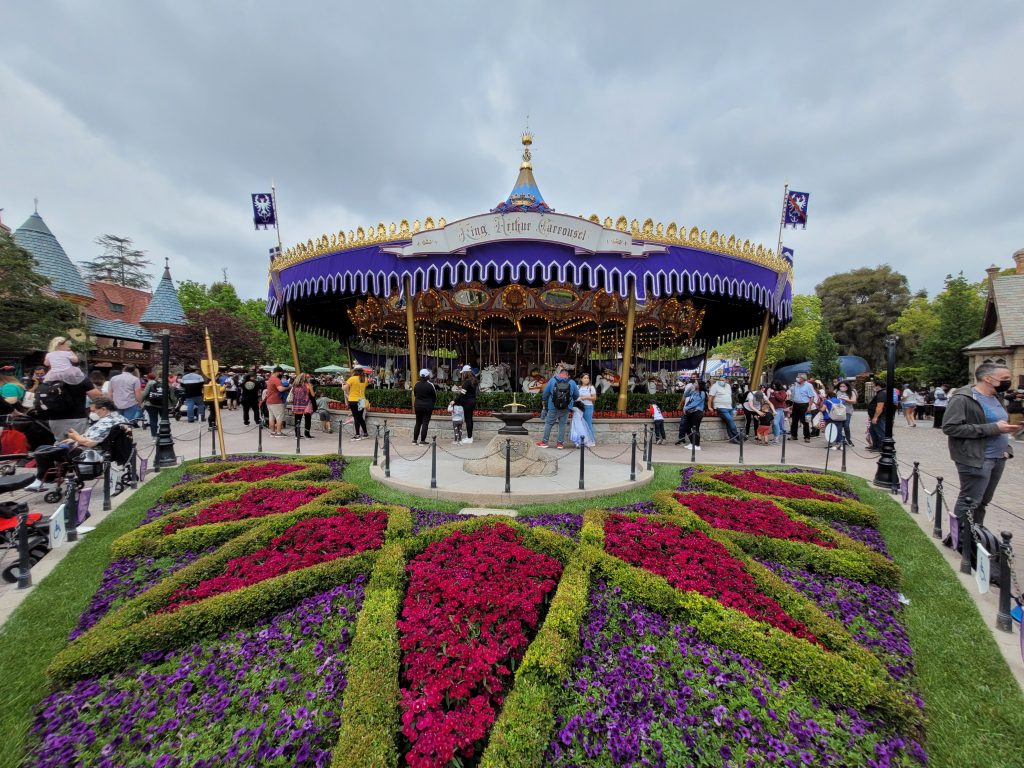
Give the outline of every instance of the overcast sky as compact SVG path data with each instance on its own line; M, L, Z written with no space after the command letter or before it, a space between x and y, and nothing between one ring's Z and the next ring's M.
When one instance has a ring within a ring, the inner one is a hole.
M5 223L16 229L30 214L37 195L40 213L75 261L95 256L94 238L104 232L130 237L153 257L156 274L167 256L176 279L218 280L223 267L244 297L265 295L267 252L275 236L253 230L248 197L276 180L284 245L341 229L429 216L453 219L484 212L506 197L515 179L525 118L536 135L533 167L546 201L562 213L638 218L716 229L775 248L784 182L811 195L808 229L786 232L785 243L796 250L796 288L805 293L834 271L888 263L908 275L912 289L940 290L945 274L962 270L975 280L991 262L1010 267L1012 252L1024 246L1024 5L1017 0L830 3L482 3L202 2L36 0L5 3L0 18L0 205Z

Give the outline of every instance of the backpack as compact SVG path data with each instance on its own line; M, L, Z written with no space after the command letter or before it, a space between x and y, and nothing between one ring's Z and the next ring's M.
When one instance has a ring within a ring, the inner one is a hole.
M847 417L847 408L845 404L840 402L832 405L828 415L831 421L845 421Z
M150 390L148 397L148 401L151 406L158 407L162 406L164 402L164 391L161 384L155 384Z
M557 410L563 410L568 409L571 402L571 387L568 380L557 380L553 391L552 400L553 407Z
M72 395L68 390L68 386L63 382L41 382L37 388L35 401L36 407L45 419L61 419L73 410Z
M106 447L113 463L120 465L124 465L131 457L134 446L131 427L127 424L117 424L112 429L106 440Z

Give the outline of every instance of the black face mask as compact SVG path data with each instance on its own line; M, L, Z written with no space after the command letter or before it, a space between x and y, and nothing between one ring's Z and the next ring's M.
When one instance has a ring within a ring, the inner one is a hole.
M996 392L1001 393L1005 393L1010 389L1011 385L1011 380L1005 380L999 381L995 388Z

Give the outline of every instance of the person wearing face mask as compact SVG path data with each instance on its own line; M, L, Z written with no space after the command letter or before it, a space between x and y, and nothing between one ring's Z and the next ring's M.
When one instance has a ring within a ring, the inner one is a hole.
M836 396L846 406L846 416L840 425L843 430L843 436L848 446L853 446L851 434L851 427L854 408L856 401L857 394L850 384L845 381L840 381L837 386Z
M1004 470L1006 459L1014 456L1009 436L1018 429L1010 423L1001 396L1011 387L1011 374L1005 364L986 362L976 368L975 383L956 390L950 396L942 426L943 433L948 437L950 456L956 465L961 489L953 513L959 517L965 513L968 497L974 507L974 522L979 525L983 524L987 505L991 501Z

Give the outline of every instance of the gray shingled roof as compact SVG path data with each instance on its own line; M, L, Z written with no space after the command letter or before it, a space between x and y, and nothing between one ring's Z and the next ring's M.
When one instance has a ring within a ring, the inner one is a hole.
M1003 340L1002 334L998 330L963 348L963 351L975 351L993 349L1001 349L1007 346Z
M31 254L36 262L38 272L49 279L54 290L60 293L93 298L93 295L78 269L72 262L56 238L37 213L33 213L14 233L14 241Z
M1002 335L1003 343L999 346L1019 346L1024 345L1024 274L1014 274L993 279L994 298L999 327Z
M186 319L169 271L169 267L165 265L165 269L161 280L156 288L146 309L139 322L156 324L179 325L185 325Z
M151 342L156 339L150 331L139 325L118 320L109 320L88 316L90 334L100 336L138 341Z

